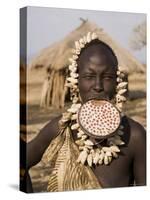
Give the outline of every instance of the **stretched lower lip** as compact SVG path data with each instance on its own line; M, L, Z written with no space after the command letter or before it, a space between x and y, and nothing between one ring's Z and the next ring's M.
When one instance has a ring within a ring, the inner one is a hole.
M100 100L104 99L102 100L108 100L108 98L104 96L100 95L96 95L95 96L91 96L91 97L87 99L89 100L96 99Z

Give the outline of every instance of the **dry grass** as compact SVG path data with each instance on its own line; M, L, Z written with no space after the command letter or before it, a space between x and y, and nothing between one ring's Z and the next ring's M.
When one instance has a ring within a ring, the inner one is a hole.
M128 79L129 77L129 90L131 91L135 91L137 90L142 91L146 91L146 74L144 73L135 73L131 75L129 75Z

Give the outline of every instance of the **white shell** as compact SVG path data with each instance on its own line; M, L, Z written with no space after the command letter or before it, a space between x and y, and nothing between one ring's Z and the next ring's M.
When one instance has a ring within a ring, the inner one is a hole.
M76 49L72 49L71 51L74 55L76 53Z
M71 71L75 69L77 70L77 64L73 64L73 62L70 66L69 64L69 70Z
M80 146L83 146L84 144L84 142L83 141L79 139L80 140L76 140L75 143Z
M125 143L120 139L115 139L114 137L114 141L116 145L124 145Z
M119 74L121 73L118 69L117 74L117 75L121 75Z
M79 40L80 44L85 44L84 39L82 38Z
M112 156L109 156L108 158L109 164L112 160Z
M82 137L82 135L86 134L82 131L79 131L77 134L78 137Z
M94 31L91 36L92 40L99 38L98 37L96 33Z
M99 159L98 163L101 165L103 164L103 159Z
M80 50L78 49L77 48L75 52L78 56L80 54Z
M122 110L123 104L122 102L118 103L116 105L119 110L121 108Z
M112 156L112 153L109 151L108 151L104 154L107 156Z
M88 145L85 145L85 147L91 150L93 147ZM85 144L85 143L84 142L84 144Z
M78 73L74 73L72 72L71 71L70 76L74 78L78 78L79 74Z
M81 49L84 48L85 45L84 44L80 44L80 47Z
M78 69L72 65L69 65L69 69L70 71L74 70L74 68Z
M74 60L73 59L72 64L73 66L77 66L77 62Z
M92 166L92 155L90 153L87 158L87 162L90 167Z
M79 41L75 41L75 45L76 49L80 49L80 45Z
M78 79L72 78L73 77L69 77L68 76L67 81L74 83L78 83Z
M78 114L74 114L71 116L71 120L76 120L78 116L76 115Z
M77 111L77 109L75 108L70 108L66 111L73 113L76 113Z
M72 102L76 104L79 100L79 97L75 96L74 98L73 96ZM77 89L78 88L77 85L73 85L73 88Z
M123 106L122 101L121 103L117 103L116 106L120 112L121 112L122 112ZM121 113L121 114L122 114L123 113Z
M74 60L72 57L68 59L71 63L75 61Z
M101 162L102 163L103 160L105 155L104 154L100 154L99 157L99 162ZM100 163L99 163L99 164L100 164Z
M120 149L116 146L111 146L110 148L112 152L120 152Z
M72 89L77 89L78 87L78 86L72 83ZM74 103L74 102L73 101L73 103Z
M121 72L120 73L119 77L122 78L126 77L125 76L125 73Z
M69 68L70 71L74 73L78 72L77 71L77 67L72 66L72 67Z
M127 73L127 69L126 71L125 67L119 66L118 69L121 73L124 72L122 73Z
M124 94L127 90L128 89L122 89L118 91L119 96L120 95Z
M94 149L91 149L90 152L92 155L95 155L95 153Z
M123 81L120 77L117 77L117 82L119 83Z
M87 139L88 136L86 135L82 135L81 140L83 140Z
M74 123L71 127L72 130L78 129L79 128L79 124L77 122L75 125Z
M116 97L118 103L122 101L126 101L127 100L126 97L125 97L121 95L117 94Z
M87 37L87 41L88 43L91 42L92 38L91 37L91 32L88 32Z
M101 150L98 148L94 151L96 151L96 153L100 154Z
M72 104L71 108L75 108L78 109L82 106L81 105L80 103L76 104Z
M65 118L70 119L70 118L72 114L67 112L66 112L62 114L62 117Z
M122 136L124 133L122 130L119 130L117 131L118 135Z
M107 165L109 164L108 158L105 154L104 159L104 164Z
M113 151L112 154L114 158L118 158L118 154L117 153Z
M93 163L96 164L98 163L99 159L99 153L96 152L94 158L93 159Z
M79 146L79 150L86 151L88 153L89 153L89 149L84 146Z
M100 155L104 156L105 154L103 150L101 148Z
M102 149L104 152L111 151L110 148L111 147L102 147Z
M82 162L80 163L84 164L87 158L88 154L86 151L82 151L79 156L77 160L77 162Z
M77 55L73 55L72 58L73 60L77 60L78 58L78 56Z
M60 121L63 123L68 122L70 120L66 118L62 118Z
M85 145L93 146L94 145L92 141L91 140L87 140L83 142L85 143Z
M117 89L120 89L121 87L121 89L126 87L128 84L127 82L122 82L117 85Z
M73 113L77 113L81 105L82 104L72 104L72 106L66 111Z

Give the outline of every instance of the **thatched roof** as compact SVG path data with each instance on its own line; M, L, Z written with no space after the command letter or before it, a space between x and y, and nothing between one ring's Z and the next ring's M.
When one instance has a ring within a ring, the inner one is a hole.
M119 65L125 67L129 73L131 73L135 71L138 72L143 72L146 70L145 69L141 63L135 59L133 55L126 50L126 49L122 47L106 33L103 29L99 27L95 24L88 21L85 21L76 29L70 33L62 40L41 51L38 56L34 58L30 64L29 64L31 68L35 68L38 66L49 67L51 64L51 68L56 70L56 71L68 66L69 63L68 58L72 55L71 50L74 46L74 41L79 39L81 37L86 34L90 31L95 31L98 33L99 37L102 41L106 43L113 49L117 56L118 57Z

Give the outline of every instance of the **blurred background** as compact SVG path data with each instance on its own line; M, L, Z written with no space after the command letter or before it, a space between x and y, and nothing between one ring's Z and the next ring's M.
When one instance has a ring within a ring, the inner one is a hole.
M106 42L115 52L121 66L125 67L128 72L129 88L129 93L128 100L126 104L126 114L142 124L146 129L146 44L146 14L116 12L98 11L80 10L56 8L27 7L27 12L27 54L24 56L22 49L20 53L20 57L21 93L21 107L24 108L26 100L25 99L25 92L27 95L27 127L24 126L23 121L21 124L21 137L28 142L34 138L39 133L40 129L54 117L57 116L69 106L69 91L64 91L64 82L68 72L67 67L69 63L68 59L71 54L71 50L74 45L74 41L91 31L96 31L103 42ZM45 191L46 185L50 171L50 166L45 166L42 161L38 165L34 166L30 171L35 192L41 191ZM27 128L27 138L25 134ZM25 77L27 77L27 83L25 78Z

